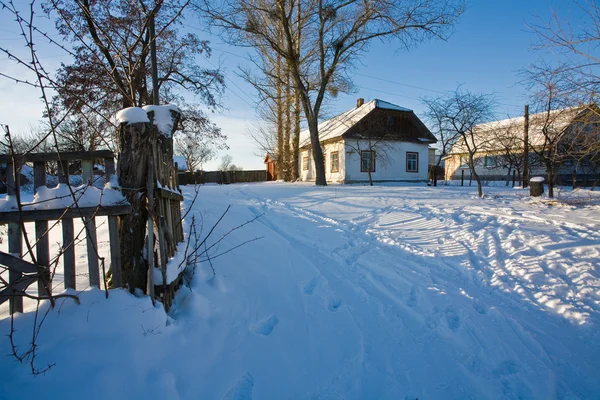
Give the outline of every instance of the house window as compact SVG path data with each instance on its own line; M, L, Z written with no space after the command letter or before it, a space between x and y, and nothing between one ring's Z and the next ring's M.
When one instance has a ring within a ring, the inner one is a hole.
M332 173L339 172L339 162L338 153L337 151L335 152L331 152L330 155L330 170Z
M468 159L466 155L461 155L460 158L460 164L459 168L464 169L469 168L468 163Z
M495 161L493 156L489 156L488 155L484 156L484 166L490 168L495 166Z
M304 155L302 163L302 167L304 171L308 171L309 169L309 157Z
M376 170L375 159L375 151L361 151L361 172L375 172Z
M407 152L406 155L406 171L409 172L418 172L418 153L416 152Z

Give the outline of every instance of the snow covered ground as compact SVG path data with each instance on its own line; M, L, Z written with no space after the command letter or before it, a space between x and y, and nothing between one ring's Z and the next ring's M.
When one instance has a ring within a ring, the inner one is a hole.
M474 187L378 186L330 186L323 188L305 184L262 183L258 184L201 187L199 199L188 218L195 215L207 231L230 203L233 207L213 234L215 239L242 223L264 213L258 220L232 233L221 247L221 252L253 237L260 239L212 261L216 277L206 262L195 273L191 289L179 290L176 306L169 317L146 297L135 297L122 290L112 291L108 301L99 289L82 292L80 306L67 299L49 314L38 340L38 365L57 364L45 375L34 377L9 355L0 360L0 398L12 399L41 397L72 399L137 398L160 399L507 399L600 398L600 194L588 191L564 192L565 203L531 200L522 189L486 188L487 199L474 198ZM27 313L16 318L21 343L27 343L34 313ZM10 320L0 319L0 334L9 333ZM8 340L0 340L0 354L10 354ZM192 187L183 190L188 204L194 196ZM79 259L82 275L86 268L84 259Z

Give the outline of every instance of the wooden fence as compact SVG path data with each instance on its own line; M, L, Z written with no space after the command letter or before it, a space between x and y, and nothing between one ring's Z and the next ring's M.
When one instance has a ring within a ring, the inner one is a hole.
M267 181L267 174L266 170L244 170L240 171L207 171L185 172L180 172L178 177L180 185L195 184L199 183L201 184L208 183L227 184L236 183L259 182Z
M123 204L104 206L99 205L81 207L76 203L56 209L35 209L33 204L20 204L17 210L0 212L0 224L9 223L9 254L0 252L0 262L9 272L8 282L2 282L4 287L0 292L0 304L10 299L10 313L23 311L23 296L28 286L38 280L39 297L46 298L51 296L49 240L49 229L51 221L60 221L63 236L59 256L63 260L65 288L76 289L75 245L78 239L75 235L73 218L82 218L85 228L90 286L100 287L99 256L97 250L96 224L95 217L108 216L111 267L111 283L114 288L126 287L132 291L138 287L147 292L153 300L160 298L167 310L172 304L175 292L182 282L182 271L173 279L167 273L169 259L175 255L178 243L184 240L181 211L182 196L177 183L177 169L173 162L173 132L160 132L154 122L154 111L165 111L156 108L147 112L149 122L120 122L118 136L120 150L118 167L119 183L125 200ZM59 172L59 183L69 184L69 165L81 165L84 184L92 179L94 160L103 160L107 183L115 173L114 153L108 151L28 154L19 156L0 155L0 163L7 163L7 194L20 200L19 165L34 163L34 186L38 189L46 184L46 162L57 162ZM23 235L26 222L35 222L35 242L31 246L27 236ZM166 107L171 113L173 130L177 125L179 113ZM23 260L23 236L32 263ZM160 272L162 279L154 279L156 270Z
M75 237L73 218L82 218L85 225L89 279L89 286L100 287L99 257L97 252L96 217L108 216L110 252L111 256L112 281L115 287L122 287L119 235L117 217L131 212L131 205L125 204L81 207L74 201L70 206L54 209L31 209L31 205L20 204L21 211L0 211L0 224L8 223L9 254L0 252L0 264L9 268L9 281L7 287L0 292L0 304L9 299L11 313L23 311L23 303L22 294L32 282L38 281L38 291L40 296L51 295L49 237L49 229L51 221L60 221L62 228L61 256L63 263L65 288L76 289L75 252ZM0 155L0 163L7 163L7 195L20 197L19 173L15 173L25 162L34 164L34 186L37 190L46 184L46 162L57 162L59 167L59 183L69 184L69 165L75 162L81 162L83 181L90 183L93 178L93 160L103 160L105 173L104 178L107 183L115 173L114 154L109 151L87 152L39 153L20 156ZM35 222L35 242L31 246L29 238L25 236L28 247L27 251L35 262L31 263L22 260L24 229L27 222Z

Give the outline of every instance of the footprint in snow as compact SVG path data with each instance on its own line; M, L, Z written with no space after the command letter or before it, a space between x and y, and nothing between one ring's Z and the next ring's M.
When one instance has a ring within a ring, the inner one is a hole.
M412 308L416 307L418 304L418 300L419 298L420 292L417 286L413 286L407 300L407 305Z
M254 332L260 334L264 336L267 336L271 334L275 326L278 324L279 320L277 316L273 315L270 316L270 317L265 320L264 320L257 324L254 330Z
M445 315L446 313L446 320L449 328L453 331L457 331L460 327L461 323L459 316L455 313L455 311L451 309L447 309Z
M333 298L329 300L328 309L332 312L337 311L342 304L342 302L341 300L336 298Z
M312 295L316 287L317 283L317 279L316 278L312 278L308 283L306 283L303 290L305 294L310 295Z
M247 371L236 384L223 396L222 400L252 400L252 393L254 382L253 378Z
M488 310L488 309L486 305L481 303L481 301L477 300L474 300L473 305L474 309L480 314L487 314Z

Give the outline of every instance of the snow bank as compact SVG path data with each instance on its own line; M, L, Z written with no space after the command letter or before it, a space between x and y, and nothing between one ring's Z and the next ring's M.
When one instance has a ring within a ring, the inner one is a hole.
M185 242L180 242L177 246L177 251L174 257L169 258L166 268L166 284L172 283L186 267L187 265L186 261L187 257L186 251L187 243ZM162 271L158 268L154 268L154 279L155 285L161 285L163 281Z
M38 365L57 364L43 376L32 377L28 367L8 357L0 358L0 398L35 398L88 399L121 398L196 399L436 399L597 398L600 390L600 342L597 335L600 322L600 234L599 205L561 207L526 201L525 190L487 187L485 199L472 198L475 187L426 187L422 185L316 187L311 184L271 183L204 187L190 214L206 232L221 216L226 204L234 205L213 232L215 240L231 232L212 255L213 274L208 262L196 269L191 286L180 289L169 317L145 296L135 297L124 291L112 291L107 301L96 288L81 294L82 305L62 300L49 314L38 338ZM16 318L18 346L29 342L34 313L30 311ZM0 319L0 335L10 332L10 319ZM187 207L195 195L193 188L182 189ZM8 340L0 340L0 354L11 354ZM577 196L600 199L600 192L585 191ZM238 230L231 230L262 213L262 217ZM261 237L263 238L227 253L239 243ZM84 261L78 261L78 275L88 267Z
M534 177L530 179L530 182L544 182L545 179L542 177Z

